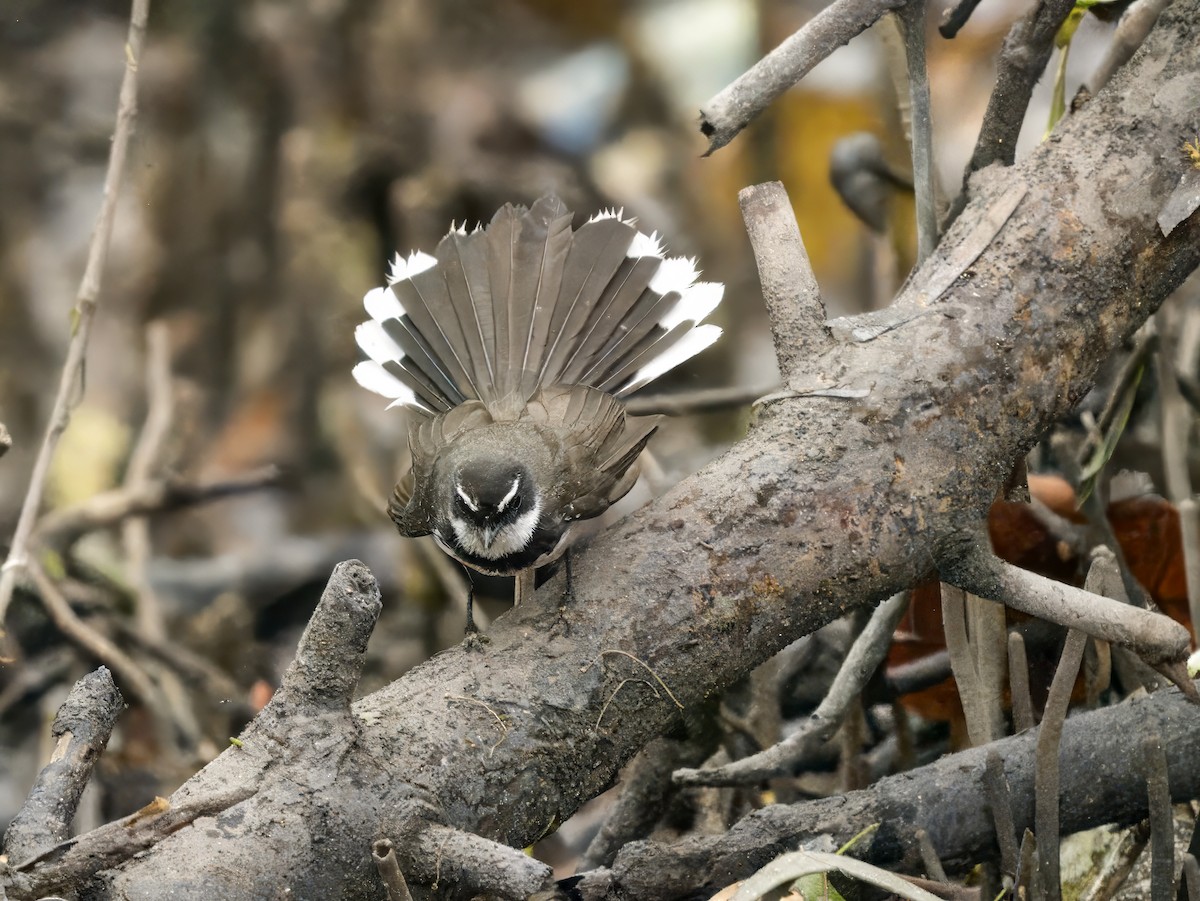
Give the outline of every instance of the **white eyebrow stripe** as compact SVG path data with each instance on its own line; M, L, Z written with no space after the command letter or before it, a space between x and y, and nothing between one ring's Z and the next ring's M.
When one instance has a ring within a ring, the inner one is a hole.
M511 487L505 496L499 503L497 507L498 511L504 511L509 503L515 495L519 487L520 481L519 475L513 482Z
M456 484L455 487L456 492L466 505L474 512L478 512L479 508L477 503L466 493L460 485Z

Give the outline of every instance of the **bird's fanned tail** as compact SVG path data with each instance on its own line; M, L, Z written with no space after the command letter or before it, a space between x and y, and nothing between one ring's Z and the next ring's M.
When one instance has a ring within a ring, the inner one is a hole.
M708 347L722 332L717 326L701 324L720 302L724 286L697 281L694 260L665 257L656 236L644 234L614 211L599 214L573 232L570 213L556 197L546 196L528 210L506 204L484 230L453 229L438 246L436 257L418 253L395 261L388 286L370 292L363 302L371 319L357 328L356 339L369 359L355 366L354 376L365 387L416 410L442 412L473 398L497 409L517 410L546 386L585 385L619 396L629 394Z

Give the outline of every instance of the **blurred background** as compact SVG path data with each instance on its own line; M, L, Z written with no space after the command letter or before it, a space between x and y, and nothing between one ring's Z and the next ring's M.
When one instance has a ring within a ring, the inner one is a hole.
M627 0L619 2L412 0L214 0L155 4L140 72L140 111L86 368L86 390L61 444L48 484L47 509L62 514L127 485L136 448L151 449L139 479L191 486L242 480L237 495L201 504L177 499L139 524L65 529L45 540L42 564L85 627L110 639L149 680L145 698L117 678L130 702L82 815L84 826L124 814L169 791L218 752L270 695L335 561L364 558L383 585L384 607L362 691L370 691L461 637L463 576L430 544L400 540L382 512L403 455L404 418L351 380L362 295L381 281L395 250L431 249L452 221L487 222L497 207L555 191L584 219L601 208L618 205L677 254L698 255L705 278L727 283L726 300L714 318L727 336L652 392L736 387L746 399L772 391L777 376L752 257L738 212L736 192L751 183L780 178L788 189L831 316L870 309L890 298L913 259L912 198L892 190L873 228L851 215L830 185L830 158L839 141L866 131L902 180L909 164L894 88L895 28L884 22L837 52L726 148L708 159L696 124L700 105L821 9L812 0ZM0 15L0 415L14 442L0 464L0 546L7 547L54 396L71 331L71 311L101 198L130 8L124 0L4 0ZM47 751L48 723L73 681L98 663L96 651L63 631L24 584L7 616L10 662L0 668L0 830L17 809ZM993 60L1004 34L1026 3L987 0L952 42L935 33L943 9L932 3L929 32L937 162L944 197L956 194L993 81ZM652 444L662 487L700 467L745 431L750 413L745 402L672 419ZM1072 50L1067 97L1091 68L1112 27L1087 18ZM1021 140L1027 150L1045 130L1050 79L1043 80ZM505 584L480 583L486 617L504 610Z

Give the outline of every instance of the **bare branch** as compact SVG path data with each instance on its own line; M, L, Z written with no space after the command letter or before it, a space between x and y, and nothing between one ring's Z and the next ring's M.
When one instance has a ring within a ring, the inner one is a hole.
M989 749L986 756L983 782L987 803L993 819L995 832L1000 853L1000 864L1002 872L1011 877L1015 876L1018 864L1019 855L1010 796L1008 785L1004 775L1004 763L994 749Z
M1154 730L1143 737L1141 758L1147 789L1150 827L1151 861L1151 898L1171 898L1174 894L1175 855L1174 816L1172 811L1167 760L1158 735Z
M1017 141L1033 89L1043 73L1052 53L1056 34L1074 5L1074 0L1039 0L1026 16L1014 24L1005 39L997 65L996 85L990 98L976 146L964 177L964 193L967 177L994 162L1010 167L1015 159Z
M1082 632L1070 629L1052 682L1037 737L1035 793L1036 801L1035 826L1038 854L1038 872L1049 901L1056 901L1060 897L1059 836L1060 775L1059 766L1061 737L1072 690L1088 637Z
M86 266L76 298L74 329L47 429L37 457L7 558L0 571L0 635L19 571L26 566L29 543L39 511L46 479L58 442L69 421L71 409L81 390L81 376L93 319L99 298L124 171L126 158L137 110L137 73L142 54L150 0L133 0L129 30L124 50L126 63L120 91L116 122L112 139L101 207L89 247Z
M253 796L254 790L249 786L239 786L174 806L160 797L134 814L68 840L33 858L15 863L13 869L17 877L8 892L14 901L37 898L79 885L98 872L112 867L157 844L200 817L216 815Z
M942 21L939 25L939 32L944 39L953 39L967 22L981 0L959 0L958 4L946 9Z
M156 479L131 487L116 489L98 494L77 505L57 510L44 517L33 537L34 544L60 550L66 549L88 532L117 525L127 518L165 512L184 507L259 490L279 483L282 473L273 464L235 475L206 481L190 481L170 479Z
M713 412L752 405L759 399L779 388L778 384L766 384L755 387L716 387L692 391L636 395L623 403L627 414L638 416L660 414L675 416L688 414Z
M42 603L54 624L64 636L115 672L129 694L154 711L163 723L170 722L171 718L159 691L144 669L106 637L93 629L76 614L57 586L37 562L30 560L27 565Z
M953 558L942 578L971 592L1057 624L1077 629L1093 637L1128 647L1153 666L1182 663L1188 655L1190 639L1186 628L1167 617L1054 581L1008 564L985 549Z
M369 569L359 561L353 560L337 565L301 638L294 660L285 672L270 705L278 709L299 708L334 712L343 711L349 716L349 704L361 674L366 646L382 607L378 585Z
M918 244L916 266L920 266L930 255L938 243L938 217L936 199L936 179L933 157L931 100L926 59L926 0L910 0L897 11L903 30L910 96L911 141Z
M873 823L881 824L869 843L856 846L855 856L883 866L897 864L910 846L913 828L924 828L945 867L972 866L999 853L994 823L984 784L987 757L998 756L1014 802L1013 821L1021 832L1033 821L1036 735L1027 733L941 758L935 763L879 780L869 788L834 797L790 805L778 804L750 813L723 835L689 838L675 843L641 842L625 847L609 870L586 874L581 886L608 886L602 893L582 892L589 901L605 898L627 901L657 901L726 884L748 875L778 855L826 832L842 842ZM1190 800L1200 789L1200 769L1190 764L1200 752L1200 723L1193 704L1171 689L1146 698L1070 717L1064 724L1059 754L1073 765L1062 769L1060 780L1062 804L1059 826L1062 835L1115 821L1127 822L1146 815L1147 803L1143 773L1128 762L1139 753L1142 723L1158 723L1172 778L1170 791L1175 802Z
M710 140L705 156L723 147L776 99L800 80L825 57L873 24L887 12L903 5L904 0L835 0L800 29L736 80L708 101L701 109L700 131Z
M412 897L398 863L393 843L388 839L380 839L372 844L372 858L388 892L388 901L412 901Z
M787 193L780 182L771 182L744 189L738 193L743 216L754 251L764 298L770 318L778 363L784 384L788 386L799 360L805 360L818 355L832 344L818 285L812 270Z
M1119 68L1125 65L1145 40L1164 9L1171 4L1171 0L1137 0L1120 19L1105 55L1085 84L1086 91L1091 96L1097 94L1108 82Z
M50 732L57 742L50 760L41 771L25 803L13 818L4 836L4 851L10 860L23 860L39 855L67 839L80 797L90 778L93 767L106 746L124 702L107 669L102 667L77 681L56 715Z

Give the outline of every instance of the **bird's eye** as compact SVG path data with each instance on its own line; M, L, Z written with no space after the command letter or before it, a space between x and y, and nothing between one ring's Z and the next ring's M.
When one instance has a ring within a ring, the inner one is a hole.
M516 495L511 501L508 508L513 511L516 511L520 509L522 505L522 499L520 495Z

